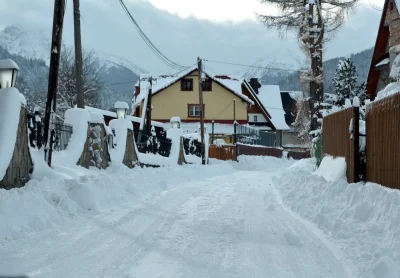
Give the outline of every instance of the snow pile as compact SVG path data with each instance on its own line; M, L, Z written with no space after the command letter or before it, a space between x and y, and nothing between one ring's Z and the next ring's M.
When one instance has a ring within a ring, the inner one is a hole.
M116 144L115 148L110 150L111 160L111 161L116 162L122 162L124 158L126 147L126 143L128 131L128 129L133 131L133 127L132 122L122 119L118 119L114 120L111 120L109 124L110 128L115 130L115 136Z
M2 180L4 176L11 161L17 137L17 132L19 124L20 117L21 105L26 105L26 101L24 96L15 88L0 89L0 180Z
M84 148L84 145L87 139L88 133L88 124L91 120L90 113L84 109L78 108L71 108L66 111L65 116L64 124L72 125L73 131L72 135L70 139L66 150L58 153L54 156L54 160L55 164L64 164L70 166L76 165L76 164L80 158Z
M54 169L49 168L44 164L39 164L42 173L47 172L49 178L44 178L37 174L25 187L12 190L0 190L0 241L19 239L29 236L33 233L51 229L73 218L77 218L86 214L95 214L116 209L116 207L134 203L140 199L149 198L153 195L157 196L171 188L192 181L198 181L228 173L235 173L233 167L227 163L221 163L212 167L208 166L187 165L181 166L175 165L170 167L154 168L136 168L132 170L122 165L114 165L106 170L92 169L88 170L80 167L70 168L63 165L54 165ZM36 166L44 157L34 154L33 158ZM75 173L81 171L80 176Z
M171 128L167 130L167 138L171 140L172 146L171 145L171 150L169 158L177 163L178 161L180 146L180 142L182 134L182 130L177 128Z
M392 95L394 95L400 92L400 82L395 82L387 85L383 90L379 91L375 99L375 101L383 99Z
M400 276L400 219L400 192L388 189L372 183L362 184L348 184L344 178L337 179L333 182L327 182L324 178L311 174L315 167L315 163L313 159L298 161L280 176L274 179L274 185L281 195L285 205L299 215L315 224L339 248L343 251L340 258L344 264L354 265L357 269L351 277L396 278ZM322 167L326 169L338 167L342 168L338 173L343 170L343 163L330 159L325 159Z
M97 124L104 124L104 118L102 114L98 112L90 112L90 123Z
M346 179L346 162L344 157L332 158L334 157L326 156L328 157L324 157L319 167L315 172L315 174L321 177L330 182L332 182L337 181L342 179Z
M400 76L400 55L397 55L392 64L390 72L390 78L395 79L397 82Z
M127 109L128 111L129 107L128 104L126 102L118 101L117 101L114 106L115 109Z

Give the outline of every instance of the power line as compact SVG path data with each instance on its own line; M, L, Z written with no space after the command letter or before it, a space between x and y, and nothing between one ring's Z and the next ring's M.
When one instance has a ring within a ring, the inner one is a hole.
M204 61L215 63L231 65L238 66L247 67L263 69L267 69L283 71L290 72L297 72L300 70L294 70L284 69L272 67L265 66L267 67L260 66L248 65L235 63L219 61L210 60L204 59Z
M123 0L118 0L126 14L131 21L141 37L146 44L161 61L168 66L174 69L181 69L186 68L174 62L164 55L151 41L143 31L127 8Z

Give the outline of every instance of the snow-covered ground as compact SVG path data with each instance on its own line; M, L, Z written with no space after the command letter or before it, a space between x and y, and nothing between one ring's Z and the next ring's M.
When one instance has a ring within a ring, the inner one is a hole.
M399 277L399 211L400 197L398 193L375 185L348 185L341 175L341 162L334 162L339 170L334 174L329 166L314 174L314 161L310 159L298 162L267 157L241 157L239 163L212 160L209 166L191 165L130 170L120 165L102 171L58 166L55 176L40 180L40 176L53 171L48 169L42 173L37 173L25 188L7 191L0 189L0 275L27 275L31 277L375 277ZM328 176L331 181L327 182L323 176Z

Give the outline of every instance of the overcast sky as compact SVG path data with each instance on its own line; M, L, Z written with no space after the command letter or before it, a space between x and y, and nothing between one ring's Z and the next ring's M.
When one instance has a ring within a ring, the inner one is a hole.
M284 40L280 39L276 31L263 26L255 20L254 13L276 12L275 8L259 4L258 0L125 0L131 12L151 40L170 58L180 64L189 65L195 63L197 56L215 60L239 63L252 64L260 59L264 59L264 63L289 64L295 66L305 61L299 49L295 37L290 35ZM82 24L82 39L84 46L126 58L150 71L163 71L167 69L154 55L140 38L120 7L117 0L81 0ZM348 55L372 47L375 41L381 12L374 9L370 4L381 6L383 1L369 0L359 5L355 14L351 14L349 20L342 28L331 42L327 44L325 58ZM51 26L54 0L0 0L0 28L13 24L50 30ZM67 43L73 43L72 0L69 0L64 29L64 37ZM242 69L216 65L209 63L209 69L231 73Z

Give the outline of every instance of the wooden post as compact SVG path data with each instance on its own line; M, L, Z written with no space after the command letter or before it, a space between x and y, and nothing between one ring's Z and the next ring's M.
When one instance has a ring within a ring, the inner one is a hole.
M206 165L205 151L204 132L204 124L203 97L202 78L202 61L199 56L198 59L198 72L199 92L199 99L200 111L200 115L201 143L202 144L201 151L202 161L202 165Z
M354 148L354 182L359 182L360 180L360 154L359 133L359 107L354 107L353 118L353 124Z
M65 0L55 0L54 8L52 41L51 46L50 65L48 87L46 106L45 112L44 133L45 159L50 168L51 167L52 151L53 147L54 135L54 129L50 130L50 122L52 117L56 110L56 100L58 85L58 76L60 60L62 37L63 24L65 9Z
M80 9L80 0L73 0L74 12L74 28L75 50L75 62L76 78L75 85L76 83L77 101L77 108L84 108L83 85L83 68L82 49L81 38Z
M233 110L234 126L234 144L238 143L237 142L237 136L236 132L237 134L236 118L236 99L233 99Z
M152 77L150 77L149 80L149 84L150 84L149 88L147 105L146 110L146 131L147 135L150 135L151 133L151 122L152 114L151 116L152 108Z

